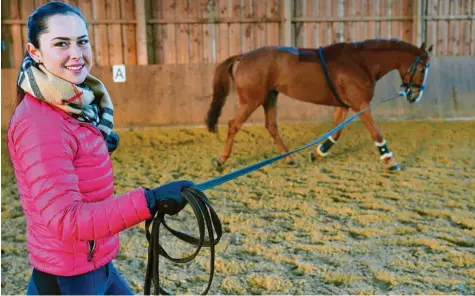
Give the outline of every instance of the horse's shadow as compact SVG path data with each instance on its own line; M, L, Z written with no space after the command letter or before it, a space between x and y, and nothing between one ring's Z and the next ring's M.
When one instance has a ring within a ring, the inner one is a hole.
M342 150L341 148L344 144L340 145L342 146L335 147L335 150L330 152L328 156L323 158L323 160L339 159L343 159L347 158L349 154L355 154L361 152L367 148L368 144L369 143L359 143L361 144L350 146L345 146Z

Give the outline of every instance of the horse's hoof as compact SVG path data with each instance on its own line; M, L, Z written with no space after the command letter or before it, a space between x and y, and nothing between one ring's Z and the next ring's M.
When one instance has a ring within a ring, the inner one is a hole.
M212 159L212 163L215 168L218 172L222 172L223 170L223 165L218 159L214 158Z
M317 156L316 155L313 151L309 153L309 161L312 162L316 161L317 160Z
M291 161L287 161L287 165L290 167L297 167L297 162L294 160L289 160Z
M393 165L389 167L388 166L388 170L392 172L397 171L401 171L401 167L397 164L395 164Z

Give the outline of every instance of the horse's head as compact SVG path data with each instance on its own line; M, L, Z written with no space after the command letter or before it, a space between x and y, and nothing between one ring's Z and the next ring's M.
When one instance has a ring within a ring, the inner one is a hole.
M424 90L430 64L430 58L433 47L432 45L426 50L426 43L424 42L418 50L413 60L410 60L405 63L401 64L401 68L399 70L403 84L402 82L401 87L401 91L406 97L409 102L413 103L418 102L421 98Z

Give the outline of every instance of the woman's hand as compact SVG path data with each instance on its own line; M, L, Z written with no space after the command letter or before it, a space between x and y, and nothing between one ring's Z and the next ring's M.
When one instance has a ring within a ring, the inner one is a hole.
M160 213L164 213L170 215L174 215L178 213L186 206L187 202L181 195L181 192L183 188L195 186L193 182L186 180L182 180L178 181L173 181L160 186L154 189L145 189L145 194L147 199L147 203L151 213L153 217L157 211Z

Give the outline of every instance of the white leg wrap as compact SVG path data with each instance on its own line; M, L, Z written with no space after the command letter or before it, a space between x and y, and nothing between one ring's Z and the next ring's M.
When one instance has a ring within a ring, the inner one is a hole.
M380 156L381 161L382 160L387 158L391 158L393 155L393 153L391 152L387 153L386 153Z
M334 140L332 136L329 136L328 139L334 144L338 143L336 142L338 141Z
M394 155L393 154L386 145L386 140L385 142L384 138L382 142L375 142L376 147L377 146L380 153L381 154L380 157L381 161L383 159L390 158Z
M325 152L322 152L320 148L321 148L322 144L320 144L317 148L317 152L320 156L324 157L324 156L328 155L329 152L323 153Z

